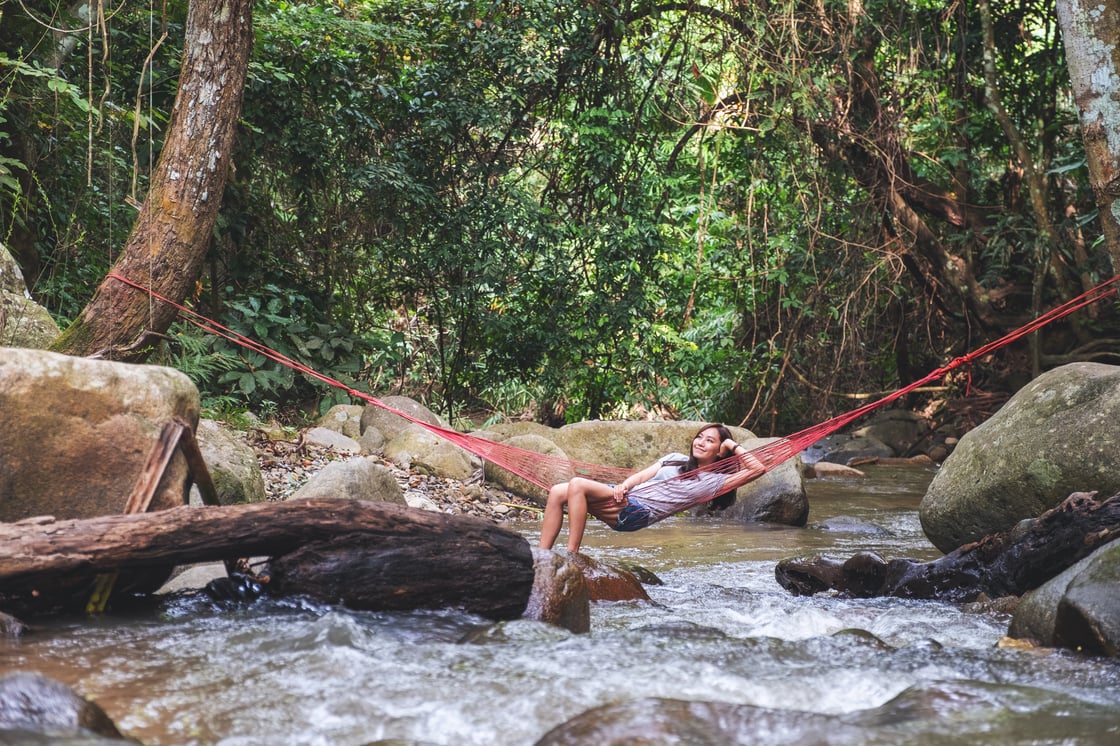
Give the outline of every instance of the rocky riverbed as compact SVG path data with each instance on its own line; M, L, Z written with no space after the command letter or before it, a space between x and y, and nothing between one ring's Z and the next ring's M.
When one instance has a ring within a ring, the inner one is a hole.
M498 522L513 520L537 520L541 509L536 502L487 484L480 468L467 481L461 481L429 475L402 468L391 461L377 456L357 456L314 443L300 433L288 438L277 438L264 430L252 429L245 434L246 443L255 451L265 484L268 499L275 502L287 499L324 467L334 461L355 458L369 458L389 470L401 486L409 505L451 514L470 515Z

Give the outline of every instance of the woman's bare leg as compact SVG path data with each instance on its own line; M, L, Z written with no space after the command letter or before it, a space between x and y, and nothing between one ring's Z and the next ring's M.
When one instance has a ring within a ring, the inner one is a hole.
M563 513L566 505L569 516L569 531L568 550L574 552L579 551L585 529L589 510L612 525L620 506L614 503L614 487L589 479L577 477L568 482L555 485L550 489L542 521L539 547L552 550L563 524Z
M562 527L564 507L568 502L568 495L569 483L561 483L554 486L550 489L542 521L539 547L546 549L552 549Z
M572 552L578 552L580 548L585 529L589 506L598 507L613 504L614 488L605 484L584 478L576 477L567 484L567 500L569 519L569 527L568 550ZM618 515L616 506L614 515Z

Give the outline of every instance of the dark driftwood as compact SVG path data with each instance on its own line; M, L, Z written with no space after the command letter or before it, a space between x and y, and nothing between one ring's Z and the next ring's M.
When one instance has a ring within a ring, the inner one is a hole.
M264 556L276 558L277 588L289 592L312 592L309 582L319 587L318 597L333 601L348 598L334 589L352 589L354 599L365 600L363 608L431 608L458 606L499 619L518 615L527 603L532 586L533 559L526 539L483 520L356 500L314 499L297 501L221 507L182 508L136 515L114 515L82 520L32 519L0 526L0 606L19 607L19 597L40 597L63 584L118 570ZM333 567L324 565L312 573L309 557L314 551L332 557ZM360 565L349 564L344 556L351 551L363 557Z
M778 582L795 595L809 595L831 589L856 597L890 596L958 601L971 601L984 594L991 598L1020 595L1039 586L1103 545L1120 536L1120 494L1099 501L1093 493L1074 493L1058 506L1040 516L1009 531L991 535L930 562L920 562L910 559L885 560L872 553L859 553L844 561L821 557L783 560L774 569Z

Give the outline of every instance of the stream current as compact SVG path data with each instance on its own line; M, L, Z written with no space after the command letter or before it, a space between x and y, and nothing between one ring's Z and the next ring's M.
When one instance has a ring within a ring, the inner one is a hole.
M837 744L1120 744L1120 663L1059 651L1000 646L1008 616L932 601L790 596L774 579L774 564L782 558L826 554L843 558L866 549L891 557L936 558L938 554L921 533L916 510L933 470L883 466L870 469L866 481L808 481L811 514L806 529L745 526L676 517L634 534L615 533L593 520L583 551L601 561L635 563L653 571L665 584L646 587L654 603L595 603L590 634L576 634L528 620L495 624L461 612L369 613L290 600L219 604L200 596L183 597L141 614L52 622L19 640L0 640L0 672L32 669L64 682L102 706L125 734L150 746L200 744L231 746L356 746L378 742L467 746L530 746L553 728L591 708L650 697L750 705L779 711L735 743L805 743L796 726L806 712L836 719L836 729L816 733L811 742ZM534 522L509 525L535 543L538 527Z

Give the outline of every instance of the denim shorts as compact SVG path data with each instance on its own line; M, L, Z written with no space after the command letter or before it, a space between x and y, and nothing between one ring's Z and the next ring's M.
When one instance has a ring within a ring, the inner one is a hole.
M628 504L619 513L614 530L628 532L636 531L646 527L653 523L653 513L647 508L633 498L628 498Z

